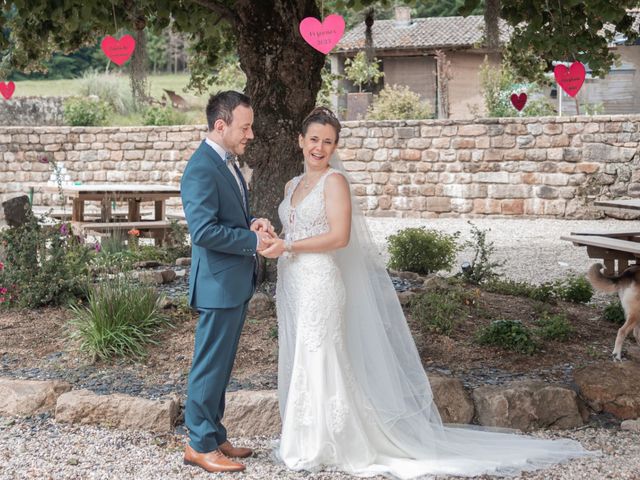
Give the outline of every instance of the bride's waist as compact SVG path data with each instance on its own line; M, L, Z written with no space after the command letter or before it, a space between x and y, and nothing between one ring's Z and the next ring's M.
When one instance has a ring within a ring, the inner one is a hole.
M330 251L328 252L311 252L295 253L284 255L279 258L279 264L280 262L292 265L312 265L316 266L324 264L328 266L336 266L336 251Z

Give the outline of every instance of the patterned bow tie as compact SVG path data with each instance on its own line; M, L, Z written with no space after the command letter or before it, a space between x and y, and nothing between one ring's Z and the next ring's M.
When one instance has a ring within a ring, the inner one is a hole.
M226 152L225 157L225 161L228 165L230 164L234 164L236 160L236 155L233 154L229 152Z

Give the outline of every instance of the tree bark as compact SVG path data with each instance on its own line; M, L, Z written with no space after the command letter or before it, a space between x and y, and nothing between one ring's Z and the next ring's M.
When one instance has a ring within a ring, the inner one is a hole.
M484 17L485 25L485 32L487 49L491 52L494 52L498 50L500 46L499 29L500 7L500 0L486 0L485 5Z
M298 143L298 137L302 121L315 105L316 96L321 84L321 72L326 58L302 40L298 30L299 21L308 16L319 18L320 13L314 0L239 0L234 7L238 17L233 24L237 41L241 67L247 76L246 93L251 97L254 111L254 129L255 139L251 142L243 159L253 171L250 187L251 212L254 216L269 218L279 231L281 226L277 214L277 207L282 199L286 182L303 171L303 159Z

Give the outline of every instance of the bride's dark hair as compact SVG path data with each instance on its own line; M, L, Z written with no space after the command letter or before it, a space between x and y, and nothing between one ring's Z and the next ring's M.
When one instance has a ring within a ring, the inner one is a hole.
M301 131L302 135L306 135L309 125L313 123L316 123L324 125L331 125L334 129L336 133L336 142L338 141L341 128L341 124L335 114L330 109L320 106L313 109L302 122Z

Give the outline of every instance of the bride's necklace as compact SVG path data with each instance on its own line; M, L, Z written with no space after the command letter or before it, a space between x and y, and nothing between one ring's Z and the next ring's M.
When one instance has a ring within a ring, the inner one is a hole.
M322 176L327 171L325 170L320 174L312 179L308 179L308 174L303 175L303 189L308 189L312 186L315 185Z

